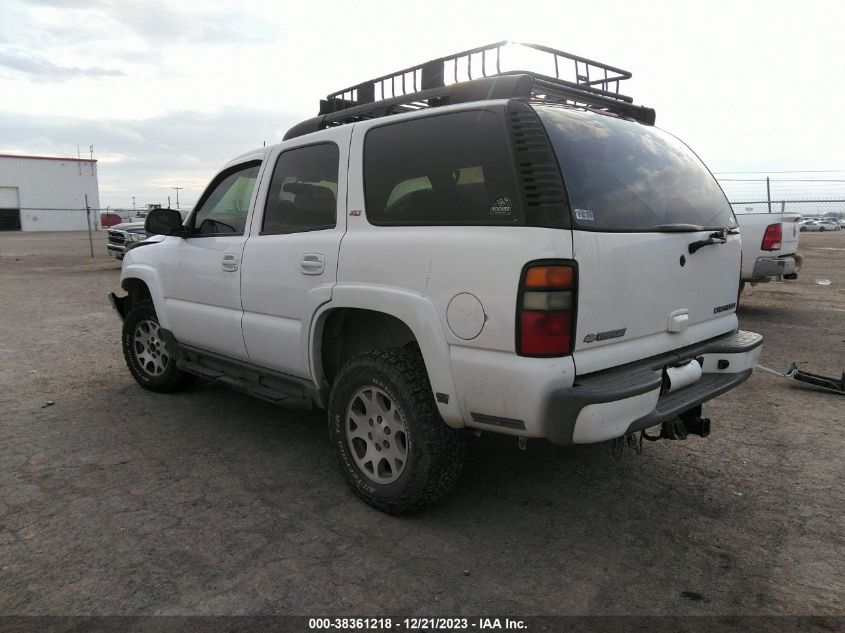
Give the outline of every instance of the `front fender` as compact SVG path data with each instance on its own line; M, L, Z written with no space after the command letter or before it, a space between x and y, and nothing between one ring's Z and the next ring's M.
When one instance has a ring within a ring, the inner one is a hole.
M142 281L147 287L151 296L159 322L162 328L169 329L164 303L164 298L162 288L158 271L150 265L141 263L135 263L127 258L124 262L121 274L121 286L124 290L128 289L130 280L135 279Z

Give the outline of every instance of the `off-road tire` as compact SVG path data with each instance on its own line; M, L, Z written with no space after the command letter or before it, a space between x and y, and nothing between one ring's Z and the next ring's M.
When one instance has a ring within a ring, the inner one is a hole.
M438 500L451 491L462 472L465 450L465 436L462 429L454 429L445 424L438 412L421 354L417 348L406 347L379 350L357 355L343 366L333 385L329 406L329 435L336 452L340 468L353 492L368 504L390 514L402 514L418 510ZM377 483L357 464L347 437L347 413L356 395L369 386L388 396L403 419L407 440L407 459L397 480L387 484Z
M122 345L124 357L131 374L138 383L146 389L159 392L170 393L181 389L191 384L195 380L195 376L186 373L176 368L176 359L163 340L157 343L156 358L160 367L163 363L163 371L156 374L145 368L144 363L140 360L135 337L139 326L145 323L158 325L158 319L152 303L148 301L139 301L131 308L124 321L122 335Z

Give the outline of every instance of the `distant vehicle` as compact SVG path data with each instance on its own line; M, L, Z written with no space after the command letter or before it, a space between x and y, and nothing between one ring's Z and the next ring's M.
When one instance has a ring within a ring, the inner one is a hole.
M818 221L821 231L828 230L837 231L841 230L841 228L838 221L828 218L823 218Z
M747 282L756 283L767 282L773 279L796 279L800 266L800 259L797 255L799 229L800 215L795 213L740 213L735 215L739 226L742 242L742 261L741 278L743 283Z
M815 232L823 230L817 222L813 220L805 220L800 223L799 230L802 232Z
M100 216L100 225L103 227L109 227L117 225L123 222L123 220L120 215L110 212L103 212Z
M119 260L122 260L130 244L144 240L147 236L143 221L138 222L120 223L109 228L106 247L109 255Z

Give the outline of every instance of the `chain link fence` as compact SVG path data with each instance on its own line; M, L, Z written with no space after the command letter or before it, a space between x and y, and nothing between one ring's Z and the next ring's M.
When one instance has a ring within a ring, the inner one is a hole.
M786 177L749 178L735 177L717 177L731 204L735 213L779 213L784 212L797 213L806 218L829 217L845 219L845 178L825 175L821 177L815 175L800 178ZM810 174L812 172L794 172Z
M845 198L838 200L815 200L811 199L801 200L773 200L739 201L729 200L735 213L739 214L746 213L779 213L786 212L797 213L806 218L821 217L836 217L840 219L845 219Z

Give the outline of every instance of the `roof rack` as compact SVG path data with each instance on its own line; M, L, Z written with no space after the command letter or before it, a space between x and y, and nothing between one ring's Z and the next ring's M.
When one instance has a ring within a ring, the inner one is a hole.
M633 76L629 71L541 45L502 41L433 60L370 80L330 94L320 102L319 115L295 126L286 133L285 140L332 126L426 108L478 100L518 98L544 103L562 103L604 110L651 125L655 122L655 110L632 104L634 99L619 92L619 83ZM540 69L544 72L518 69L523 65Z

